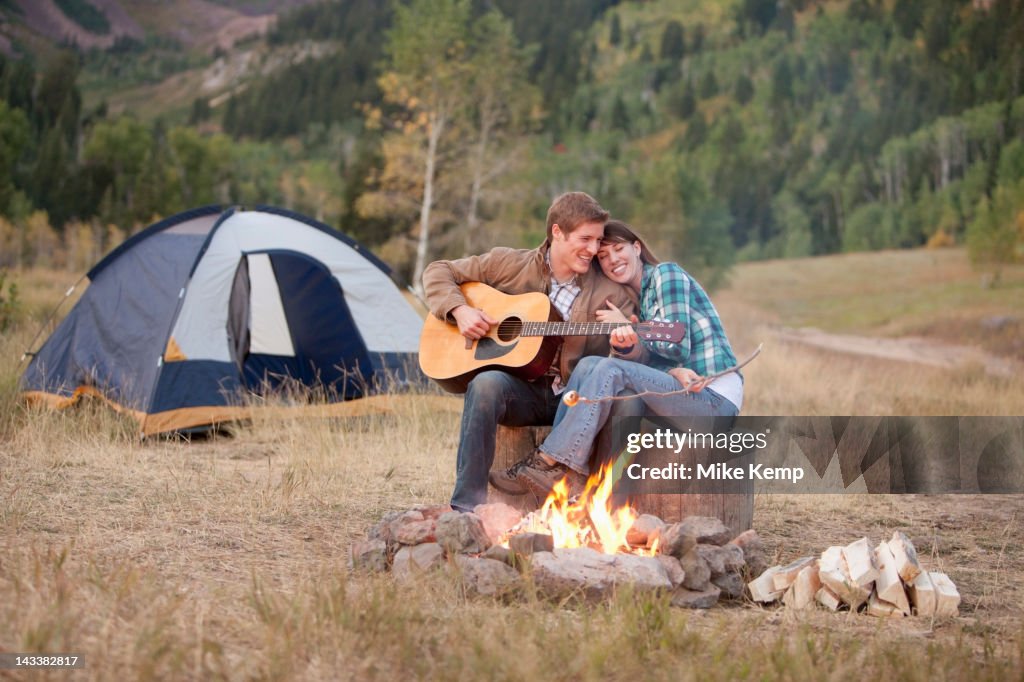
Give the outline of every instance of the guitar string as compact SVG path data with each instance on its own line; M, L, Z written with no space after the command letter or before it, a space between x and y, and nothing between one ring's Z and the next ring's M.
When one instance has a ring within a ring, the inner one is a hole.
M553 321L539 322L518 322L502 321L496 327L497 333L520 332L525 329L529 332L538 330L538 325L546 326L550 325L553 329L578 328L592 330L598 333L606 333L625 325L614 323ZM642 327L647 327L654 330L661 329L671 329L678 323L655 321L631 325L637 331ZM645 331L639 332L645 335L659 333L656 331Z

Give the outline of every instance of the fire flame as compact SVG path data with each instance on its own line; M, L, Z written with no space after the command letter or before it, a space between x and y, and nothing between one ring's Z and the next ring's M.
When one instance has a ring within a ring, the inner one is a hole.
M626 536L638 516L629 505L614 508L612 500L613 479L613 463L608 463L589 477L583 492L574 499L570 497L567 481L563 479L556 484L540 509L526 518L527 522L509 532L538 532L552 535L554 546L559 548L591 547L609 554L625 551L653 555L657 548L630 548Z

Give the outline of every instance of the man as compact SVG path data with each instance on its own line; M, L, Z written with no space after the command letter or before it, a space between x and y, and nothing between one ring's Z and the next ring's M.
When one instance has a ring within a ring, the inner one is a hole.
M593 263L609 214L590 196L581 192L570 192L555 198L547 213L547 239L540 247L528 250L498 247L482 255L430 264L423 273L423 284L432 315L456 325L465 337L475 340L484 336L498 321L483 311L469 306L458 287L464 282L479 281L510 295L544 291L566 321L594 321L596 311L605 307L606 300L631 313L637 301L628 288L609 281ZM455 510L468 511L487 500L488 473L494 460L496 425L521 426L552 423L560 392L579 359L585 355L608 355L608 336L567 337L547 376L529 383L503 371L482 371L468 384L460 430L456 485L450 503Z

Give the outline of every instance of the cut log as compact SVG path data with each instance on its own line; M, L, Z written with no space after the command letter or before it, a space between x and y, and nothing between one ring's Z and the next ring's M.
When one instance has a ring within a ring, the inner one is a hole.
M904 613L901 609L894 605L879 599L876 593L872 592L869 597L867 603L866 614L878 617L903 617Z
M910 608L901 578L897 570L897 563L887 542L882 542L875 548L875 555L878 572L875 587L878 598L900 609L903 614L910 615Z
M935 589L936 597L936 604L935 615L939 617L950 617L958 615L958 606L961 600L961 597L954 583L945 573L937 572L930 572L929 577Z
M490 470L496 472L505 470L534 452L539 444L543 441L551 430L550 426L522 427L512 427L498 426L496 435L494 460ZM509 495L489 486L488 495L488 503L505 503L522 512L527 512L537 509L542 501L530 492L520 495Z
M630 502L639 514L650 514L670 525L691 516L715 517L736 534L752 527L754 504L754 488L752 479L736 482L722 482L719 487L713 481L703 482L699 491L684 493L668 493L663 490L649 493L642 491L627 495L616 490L612 499L617 503ZM502 471L529 455L540 445L552 429L548 426L514 427L499 426L496 435L495 456L491 471ZM489 502L503 502L525 512L537 509L543 501L530 493L517 496L506 494L489 487ZM695 468L697 462L707 465L715 450L685 453L683 460L674 455L673 463L679 462ZM744 458L729 460L732 466L746 466ZM635 401L623 401L611 404L617 406L629 405ZM613 431L610 420L604 431ZM614 453L622 452L619 447Z
M873 554L867 538L863 537L843 548L843 555L846 560L849 577L855 583L862 586L869 586L878 576L878 571L873 560Z
M823 585L816 594L816 601L824 607L832 611L837 611L840 607L842 602L838 596L827 585Z
M866 602L871 592L870 588L866 588L855 583L849 576L842 547L833 546L823 552L819 564L819 579L825 585L854 611Z
M936 605L936 593L935 588L930 579L928 572L922 571L914 580L909 587L909 593L910 601L914 608L914 613L920 617L930 617L935 615Z
M805 567L801 570L783 598L783 602L788 608L803 609L813 605L815 601L815 596L822 586L820 581L818 568L816 562Z
M795 581L798 575L804 568L815 564L816 560L813 556L811 557L803 557L787 565L780 568L773 576L773 582L772 586L774 591L786 591Z
M887 544L895 559L897 572L905 584L911 584L922 571L918 561L916 549L908 537L903 532L895 531Z
M747 584L753 601L764 603L772 602L777 600L783 595L784 591L775 590L773 580L775 574L783 567L779 566L775 566L768 569L755 580Z

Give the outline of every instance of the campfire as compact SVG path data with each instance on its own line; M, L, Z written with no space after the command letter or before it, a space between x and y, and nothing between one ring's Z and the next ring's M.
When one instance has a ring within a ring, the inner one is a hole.
M614 480L613 463L609 463L589 477L583 493L572 499L565 478L558 482L539 510L528 514L502 537L498 544L508 548L509 538L522 532L551 535L553 548L576 548L587 547L609 554L628 552L640 555L654 556L658 547L656 537L651 547L630 545L628 537L639 516L629 505L614 506L612 496Z

